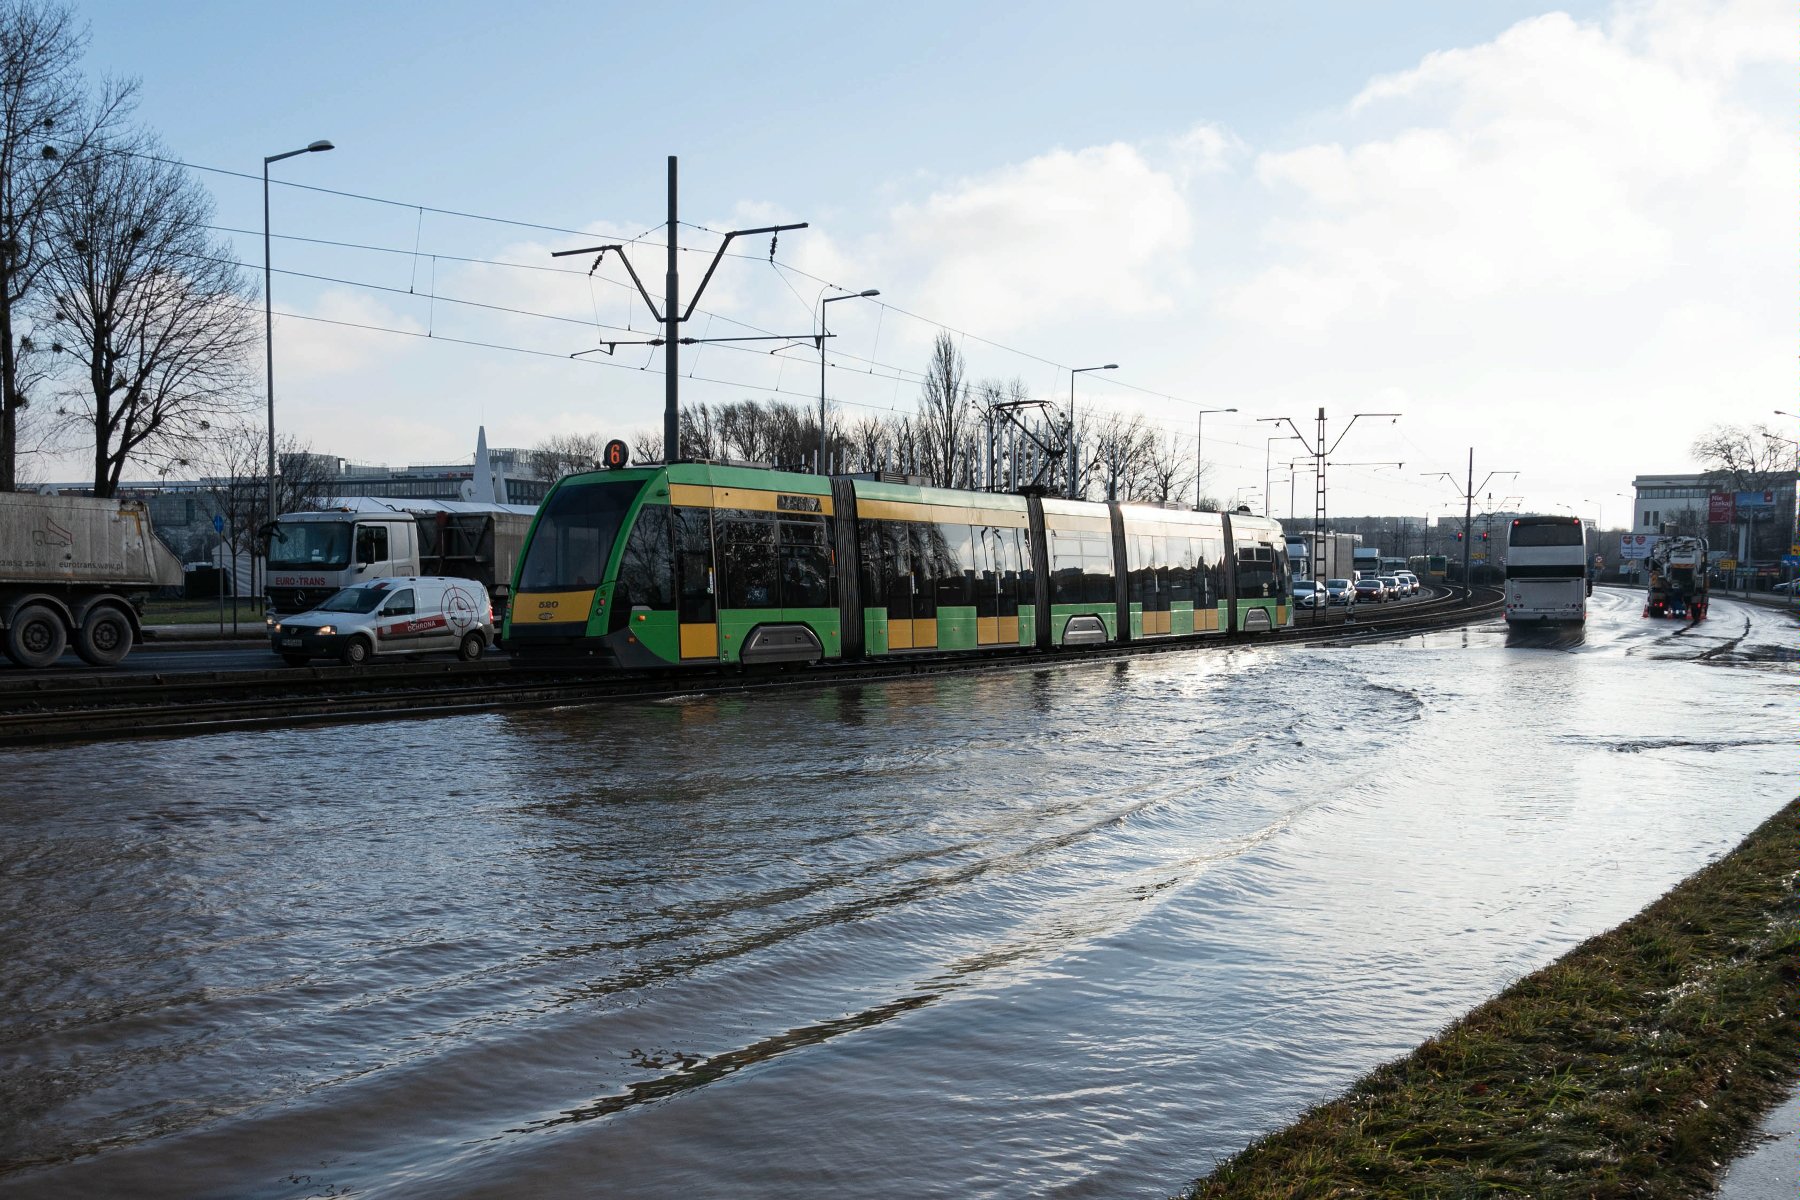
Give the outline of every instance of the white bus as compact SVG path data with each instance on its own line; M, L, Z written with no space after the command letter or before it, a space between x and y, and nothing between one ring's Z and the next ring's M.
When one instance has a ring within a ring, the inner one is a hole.
M1505 618L1509 623L1535 621L1585 622L1588 585L1585 526L1579 517L1539 516L1512 520L1507 539Z

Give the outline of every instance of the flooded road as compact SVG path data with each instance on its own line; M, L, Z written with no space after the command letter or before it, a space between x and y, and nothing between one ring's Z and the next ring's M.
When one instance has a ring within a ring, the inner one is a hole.
M1600 590L1585 633L1509 635L1498 625L1367 646L1248 648L795 693L9 752L0 800L0 1196L366 1197L620 1196L1162 1196L1591 934L1620 922L1742 837L1795 792L1796 627L1780 613L1719 601L1704 626L1639 620L1637 596Z

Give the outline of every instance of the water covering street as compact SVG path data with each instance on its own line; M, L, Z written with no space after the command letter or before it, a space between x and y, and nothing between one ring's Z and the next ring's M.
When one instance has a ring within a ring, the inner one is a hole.
M1370 645L1246 647L828 689L9 752L0 788L0 1196L782 1196L1163 1196L1591 934L1619 923L1738 840L1795 794L1796 627L1781 613L1719 599L1705 625L1640 620L1638 595L1600 589L1583 633L1511 635L1497 624Z

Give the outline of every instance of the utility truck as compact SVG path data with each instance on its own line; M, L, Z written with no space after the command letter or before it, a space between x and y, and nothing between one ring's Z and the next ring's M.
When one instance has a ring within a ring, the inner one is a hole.
M518 556L536 510L533 506L491 503L349 497L333 499L317 511L284 514L268 527L267 606L270 621L314 609L339 590L382 578L413 576L449 576L480 581L503 613Z
M71 644L83 662L97 666L117 665L143 637L141 613L143 600L154 588L179 586L184 578L181 562L153 532L148 510L142 502L31 493L0 493L0 650L16 665L40 669L55 662Z
M1708 601L1707 558L1708 548L1705 539L1692 536L1664 536L1651 550L1648 557L1649 583L1643 616L1647 617L1686 616L1692 621L1706 619Z

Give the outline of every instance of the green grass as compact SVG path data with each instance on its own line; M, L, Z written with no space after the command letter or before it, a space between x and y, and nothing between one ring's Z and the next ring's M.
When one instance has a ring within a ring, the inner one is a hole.
M222 605L218 599L198 600L173 600L151 599L145 602L142 618L146 625L218 625ZM248 624L260 631L262 618L260 598L240 597L237 601L238 626L241 632ZM231 622L232 607L229 596L223 604L224 619L228 628Z
M1402 1059L1374 1070L1341 1098L1311 1110L1293 1125L1252 1144L1183 1193L1194 1200L1315 1197L1422 1198L1501 1197L1709 1197L1718 1176L1800 1074L1800 894L1800 800L1785 806L1729 855L1694 875L1633 919L1516 983Z

